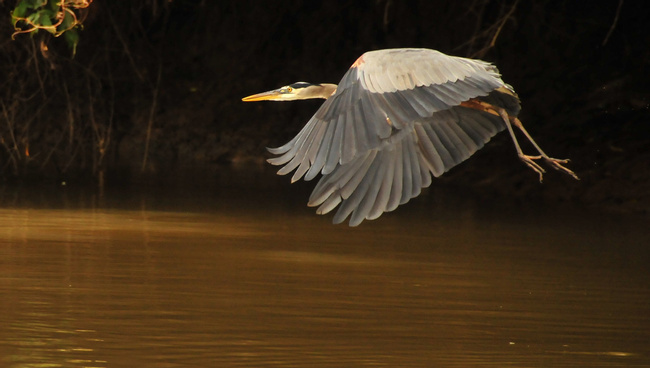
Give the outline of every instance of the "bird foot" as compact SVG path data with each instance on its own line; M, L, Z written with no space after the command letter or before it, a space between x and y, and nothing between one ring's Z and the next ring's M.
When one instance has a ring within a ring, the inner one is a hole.
M543 155L533 156L522 154L518 155L522 161L528 166L532 169L539 174L540 184L543 180L543 175L546 171L538 164L534 160L544 159L553 169L563 172L571 176L576 180L580 180L578 176L571 170L567 168L562 165L567 163L571 160L567 159L559 159L553 158Z
M559 159L548 157L544 157L544 158L549 165L556 170L563 172L571 176L576 180L580 180L578 176L571 170L563 166L562 164L565 164L571 161L568 159Z
M536 160L542 158L542 156L533 156L522 154L520 154L519 157L524 163L532 169L539 174L539 178L540 182L541 183L543 179L543 175L546 171L538 164L533 160Z

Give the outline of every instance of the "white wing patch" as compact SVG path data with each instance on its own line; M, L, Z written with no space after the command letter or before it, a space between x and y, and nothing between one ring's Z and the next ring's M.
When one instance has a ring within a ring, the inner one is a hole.
M372 93L385 93L411 89L418 87L442 84L464 79L481 71L497 79L501 77L489 63L478 60L449 56L434 50L426 49L392 49L367 52L361 58L361 62L355 64L358 71L358 78L364 89Z

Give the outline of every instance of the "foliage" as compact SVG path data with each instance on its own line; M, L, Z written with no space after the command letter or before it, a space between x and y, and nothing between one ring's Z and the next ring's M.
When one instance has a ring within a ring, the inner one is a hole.
M74 56L79 38L77 29L80 24L78 17L74 10L87 8L93 0L19 0L12 13L12 20L15 31L12 36L12 38L19 34L24 33L34 34L42 29L50 33L56 37L63 35Z
M158 0L98 1L83 10L92 0L0 0L0 13L15 16L0 23L0 185L6 178L40 174L47 176L99 173L116 168L161 170L187 164L198 165L244 161L259 157L264 147L292 138L317 107L319 102L263 107L263 111L273 110L268 119L260 119L260 107L240 103L240 96L297 80L336 83L349 65L365 50L396 47L429 47L454 55L482 58L496 63L524 100L524 118L552 130L554 122L564 132L590 117L583 110L598 111L604 107L611 111L622 101L647 104L647 72L650 38L645 20L625 2L618 24L615 13L622 1L587 9L574 1L469 0L465 1L393 0L257 2L253 0L206 1L202 0ZM93 40L80 45L74 58L66 57L66 44L50 41L78 30L79 21L84 23L84 39ZM10 43L10 34L29 33Z
M0 183L9 178L17 178L35 175L47 177L65 176L69 173L99 176L112 160L117 160L117 148L122 138L136 136L133 146L137 147L141 126L147 127L149 114L140 112L153 110L152 96L160 78L152 77L150 71L161 67L159 42L152 43L150 22L156 22L167 13L165 7L157 6L158 13L150 12L152 1L165 5L168 0L147 0L130 2L95 3L83 10L93 0L59 3L54 0L17 0L3 9L4 2L0 0L0 12L13 14L13 24L6 16L4 24L0 22L0 129ZM81 20L86 27L87 38L96 42L88 42L86 47L79 47L74 58L66 57L65 44L47 44L58 36L75 35ZM8 42L12 34L28 33L31 37L17 37L16 41ZM70 14L71 23L64 22L66 14ZM103 17L93 17L93 12L100 12Z

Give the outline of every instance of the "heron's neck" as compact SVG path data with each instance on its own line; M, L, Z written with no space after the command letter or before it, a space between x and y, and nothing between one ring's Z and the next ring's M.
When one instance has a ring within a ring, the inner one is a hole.
M321 82L319 92L313 97L319 98L328 99L332 94L336 92L337 86L336 84L322 83Z

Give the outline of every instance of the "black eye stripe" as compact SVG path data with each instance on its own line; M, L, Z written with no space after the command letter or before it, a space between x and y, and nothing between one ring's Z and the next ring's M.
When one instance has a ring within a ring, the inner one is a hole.
M309 86L312 84L305 82L297 82L287 86L290 87L291 87L295 89L298 88L304 88Z

